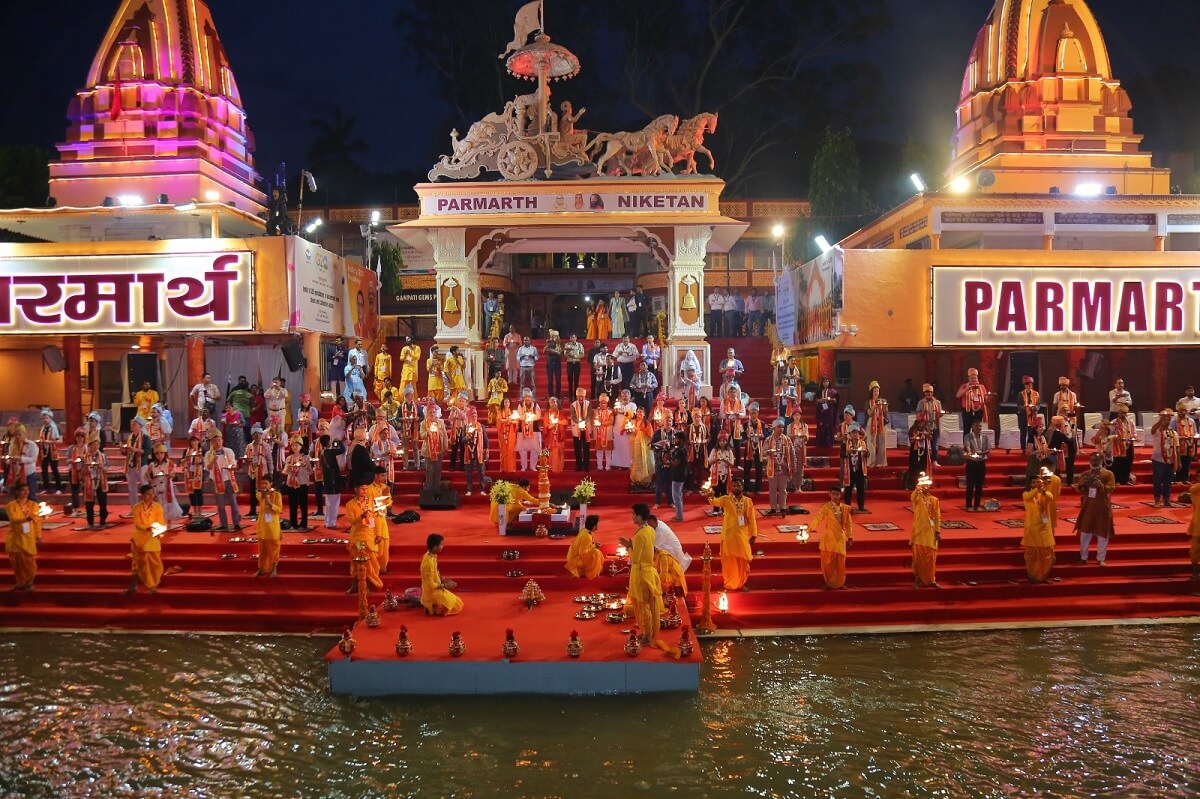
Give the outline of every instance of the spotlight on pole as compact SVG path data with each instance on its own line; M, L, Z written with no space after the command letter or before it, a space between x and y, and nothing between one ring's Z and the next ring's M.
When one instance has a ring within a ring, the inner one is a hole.
M381 213L377 210L372 210L370 216L370 221L372 224L376 224L380 222L381 217Z
M823 254L831 250L832 248L825 236L819 235L814 238L814 241L820 249Z
M1090 182L1086 182L1076 186L1074 194L1081 197L1093 197L1100 196L1103 192L1103 187L1100 183Z
M960 175L954 178L953 178L949 185L951 192L958 194L965 194L970 188L970 181L965 175Z
M926 191L927 187L924 181L918 173L913 173L910 177L918 193Z
M784 226L778 223L773 226L772 231L773 237L778 240L784 236L785 230Z
M220 200L220 193L215 190L207 190L204 194L205 201L211 202L215 202Z
M321 217L317 217L311 221L305 228L306 233L312 233L324 223Z
M118 204L125 207L135 207L144 205L144 201L141 195L131 194L117 196Z

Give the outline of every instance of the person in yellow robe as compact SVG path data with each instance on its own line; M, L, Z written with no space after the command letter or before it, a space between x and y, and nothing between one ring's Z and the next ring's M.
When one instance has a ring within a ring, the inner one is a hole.
M913 556L914 588L929 587L939 588L936 578L936 561L940 540L940 527L941 523L940 504L938 498L931 493L932 479L923 471L917 478L916 487L910 497L914 515L910 544Z
M487 385L487 423L495 426L500 418L500 409L507 396L509 385L502 375L498 374L490 379Z
M651 442L654 432L653 426L646 417L645 412L642 408L637 408L632 424L630 447L631 456L630 475L630 486L647 486L653 484L655 476L655 460Z
M400 379L398 390L399 396L404 396L406 387L413 386L415 392L415 386L418 376L418 371L421 354L421 348L414 344L411 336L405 336L405 344L399 354L401 368Z
M1052 533L1056 536L1058 523L1057 502L1061 493L1063 483L1060 477L1053 472L1054 458L1047 458L1041 462L1040 467L1046 491L1052 496L1049 505L1049 514Z
M599 575L603 569L605 559L603 553L594 542L594 533L598 526L599 516L594 514L589 514L586 518L584 524L573 541L567 553L566 568L569 573L576 577L588 579L593 579Z
M392 501L392 491L387 480L387 469L382 466L374 466L374 481L368 488L367 496L370 502L376 507L375 516L376 533L378 542L377 562L380 576L389 574L390 552L390 529L388 525L387 511L391 509Z
M373 368L374 378L373 390L376 397L382 399L384 388L384 380L392 377L392 357L384 344L375 356Z
M421 603L428 615L455 615L463 610L463 601L449 590L457 587L456 581L441 578L437 558L444 546L444 537L438 534L430 534L427 538L427 551L423 556L420 566L421 588Z
M517 521L520 514L525 509L538 506L540 501L527 490L531 484L524 478L510 484L512 489L512 499L506 506L506 525L512 525ZM492 523L498 525L499 521L498 505L493 499L490 504L490 513L489 518Z
M1051 475L1046 468L1031 480L1030 489L1024 492L1022 496L1025 509L1025 521L1022 542L1028 578L1031 583L1042 583L1047 581L1055 562L1054 541L1051 519L1053 497L1048 488L1048 479Z
M137 589L139 582L152 593L156 592L163 574L163 566L161 558L161 536L166 527L165 513L163 508L154 498L152 485L142 485L139 490L139 501L135 504L132 512L133 532L131 540L132 576L128 592L133 594Z
M853 546L853 532L850 506L844 503L841 487L832 487L829 492L829 501L820 508L814 517L812 526L819 538L819 545L822 575L827 589L840 589L845 587L847 550Z
M654 531L648 521L651 514L648 505L644 503L635 503L632 507L632 520L637 529L632 540L621 539L621 543L629 549L630 573L628 598L639 630L641 643L654 646L660 629L660 620L664 610L661 585L654 559Z
M1190 540L1189 550L1193 581L1200 581L1200 482L1195 482L1189 488L1189 494L1191 498L1192 516L1186 533Z
M256 523L256 536L258 540L258 568L255 577L265 576L277 577L277 567L279 559L281 542L281 530L282 494L268 481L263 481L258 490L259 513Z
M152 407L159 402L159 393L152 388L150 381L143 381L141 390L135 393L133 400L134 404L137 408L137 415L143 419L150 421Z
M685 575L681 565L669 551L657 550L655 557L655 563L659 576L664 596L686 597L687 587Z
M452 397L457 397L459 393L466 390L465 371L465 358L459 351L458 345L450 346L449 354L446 359L445 366L446 377Z
M368 498L368 483L363 483L355 487L355 496L345 505L345 513L349 526L349 539L347 547L351 559L350 572L352 578L356 578L354 558L360 553L366 557L365 570L366 578L369 585L377 589L384 587L379 575L378 555L379 547L373 501ZM357 583L352 583L346 594L352 594L358 591Z
M445 356L441 353L436 345L431 345L430 353L426 363L427 375L427 396L442 401L446 392L445 369Z
M42 521L38 513L38 504L29 499L30 488L28 482L20 482L14 486L14 499L6 504L8 523L5 549L13 568L15 579L14 591L33 591L37 568L37 544L41 542L42 530Z
M708 489L702 493L713 507L723 512L723 519L720 550L723 584L725 590L749 590L746 584L749 576L750 563L753 558L752 547L757 536L757 522L753 500L743 493L743 482L735 478L731 485L731 494L720 497L713 496L712 488Z

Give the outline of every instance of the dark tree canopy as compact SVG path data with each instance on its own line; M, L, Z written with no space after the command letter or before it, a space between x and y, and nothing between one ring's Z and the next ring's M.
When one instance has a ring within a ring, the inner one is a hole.
M579 55L582 74L567 83L554 83L555 94L589 108L585 127L598 130L637 129L658 114L675 113L683 119L708 110L720 114L718 132L708 140L717 157L717 174L727 181L731 195L799 194L819 132L829 123L867 125L885 108L877 102L878 72L854 55L889 26L884 0L680 0L666 3L637 0L607 0L602 3L546 2L546 26L551 37ZM452 4L407 0L396 18L401 41L438 80L446 113L446 130L465 127L531 86L508 76L498 55L512 35L512 15L520 3L468 0Z

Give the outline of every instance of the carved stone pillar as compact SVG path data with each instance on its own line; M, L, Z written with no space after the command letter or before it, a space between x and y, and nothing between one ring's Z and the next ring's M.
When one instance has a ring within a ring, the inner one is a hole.
M63 335L63 350L66 367L63 374L64 380L64 404L65 416L64 441L73 441L73 431L79 428L83 422L81 367L81 337L77 335Z
M473 256L468 255L465 244L465 230L461 228L446 228L433 231L431 237L436 270L435 287L437 302L437 325L435 337L440 348L446 352L451 345L457 345L465 357L464 376L469 390L478 398L486 386L481 383L483 379L481 339L479 329L481 306L478 275Z
M667 330L668 342L664 342L663 375L665 384L672 385L680 358L689 350L694 351L704 368L702 376L702 388L705 395L710 395L713 377L710 373L712 363L706 339L704 305L704 269L708 243L712 236L712 230L708 225L679 226L674 229L674 250L667 280Z
M187 385L189 392L192 387L201 382L206 371L205 360L205 341L202 335L194 334L187 334L185 341L187 364Z

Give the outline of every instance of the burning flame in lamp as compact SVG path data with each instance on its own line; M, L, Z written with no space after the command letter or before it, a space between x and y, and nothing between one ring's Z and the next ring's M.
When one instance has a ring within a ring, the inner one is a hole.
M168 529L166 525L155 522L151 524L150 529L152 537L161 537Z
M617 557L623 559L627 557L628 551L626 547L620 544L616 549L615 553Z
M520 415L517 411L514 410L509 417L511 421L519 421Z
M717 608L720 613L726 613L729 609L729 601L727 593L722 591L718 599Z
M53 514L53 509L45 502L39 502L37 513L39 517L45 518Z
M796 540L801 543L806 543L809 539L809 529L807 525L798 525L799 528L796 533Z
M390 496L380 495L375 498L374 503L374 511L378 513L386 513L392 503L392 499Z
M712 481L711 477L705 481L705 482L702 486L702 491L710 491L712 488Z

